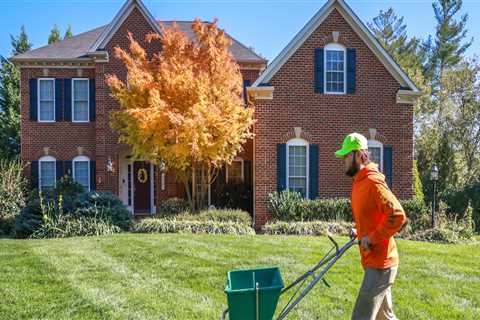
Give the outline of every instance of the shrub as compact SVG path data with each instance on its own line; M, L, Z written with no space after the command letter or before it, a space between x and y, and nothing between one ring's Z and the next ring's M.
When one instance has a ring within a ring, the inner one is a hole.
M189 206L187 202L185 200L178 198L174 197L161 201L157 210L159 215L164 216L174 216L189 210Z
M420 231L407 238L408 240L423 241L443 243L459 243L459 238L455 231L445 228L435 228L433 229L429 229Z
M132 223L132 216L131 214L119 198L113 194L108 192L98 192L94 191L81 195L75 203L75 209L71 214L72 216L77 218L84 217L97 217L107 223L110 223L121 228L123 230L128 230Z
M353 217L351 211L350 200L345 198L337 198L333 199L326 199L304 200L302 214L303 220L308 221L322 220L323 221L336 221L340 220L345 221L352 221Z
M472 217L475 224L475 228L476 232L480 232L480 196L478 196L480 193L480 181L460 189L448 190L440 195L441 199L446 202L449 208L449 212L458 214L461 213L465 213L469 204L472 208Z
M225 209L207 209L209 210L204 210L197 214L191 214L185 213L175 216L175 219L180 220L187 221L185 220L194 221L204 221L227 222L231 222L243 224L247 226L252 226L252 219L249 213L241 210Z
M297 192L292 191L288 190L285 190L281 192L274 192L270 194L269 193L267 205L268 209L273 215L275 219L288 221L289 220L300 220L302 215L301 208L302 204L304 200L301 195Z
M37 239L44 238L61 238L77 236L91 236L108 235L120 232L121 230L119 227L107 222L100 218L96 217L84 217L74 218L63 215L55 219L48 220L30 236Z
M156 218L147 218L135 223L132 229L133 232L142 233L197 233L220 234L247 235L255 234L255 231L250 227L240 223L230 222L206 221L188 221L164 218L160 219Z
M20 215L21 211L25 204L25 192L26 182L22 175L22 167L18 161L11 161L1 160L0 163L0 235L9 235L13 233L14 229L15 220L18 215Z
M287 190L280 193L276 192L269 195L268 200L268 208L275 219L285 221L313 221L317 220L330 221L342 220L347 221L352 221L352 217L350 203L349 199L344 198L328 199L318 199L312 200L304 199L299 193Z
M48 234L48 222L59 220L62 227L85 226L90 226L101 220L107 225L112 225L118 227L122 230L127 230L131 227L132 219L130 212L116 196L110 193L94 192L80 194L74 199L72 198L75 193L66 193L69 204L65 205L63 199L63 195L53 196L49 191L48 196L44 196L44 193L32 193L26 206L22 211L15 221L15 235L19 238L25 238L29 237L38 230L42 229L43 234ZM66 235L75 233L65 232ZM91 219L94 219L90 225ZM78 223L73 220L79 220Z
M318 236L330 234L334 234L346 236L349 235L349 232L353 225L352 223L344 222L330 222L320 221L300 222L296 222L279 221L275 222L267 223L263 228L264 234L275 235L295 235L314 236Z
M431 219L429 209L422 200L415 199L410 200L405 200L400 202L406 214L408 221L406 228L406 230L410 233L429 228L431 223Z
M64 211L72 211L76 202L78 197L85 193L84 187L75 181L69 176L63 176L57 181L56 186L54 190L54 199L58 198L58 196L62 195L62 201Z
M42 225L43 221L43 216L40 198L29 200L26 206L22 210L20 214L16 217L14 227L14 233L17 238L27 238L36 230Z
M324 221L353 221L350 200L346 198L320 199L311 200L302 198L300 194L292 191L284 191L280 193L275 192L269 195L268 200L268 209L273 215L274 219L285 221L315 221L319 220ZM428 209L422 201L418 200L402 200L400 202L405 210L410 223L410 227L416 230L428 227L429 216Z

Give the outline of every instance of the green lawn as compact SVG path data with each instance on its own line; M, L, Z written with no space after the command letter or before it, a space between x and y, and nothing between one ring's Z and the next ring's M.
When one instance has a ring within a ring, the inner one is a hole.
M330 246L327 238L264 236L250 236L246 237L195 235L152 235L122 234L117 236L86 238L74 238L58 240L0 240L0 319L217 319L226 302L223 291L226 279L226 273L229 269L261 266L280 266L285 282L290 282L317 261ZM401 259L399 275L393 292L396 314L401 319L477 319L480 312L480 245L438 245L398 240ZM332 288L318 284L288 319L349 319L356 294L362 275L357 249L353 247L327 275ZM341 243L347 240L339 237Z

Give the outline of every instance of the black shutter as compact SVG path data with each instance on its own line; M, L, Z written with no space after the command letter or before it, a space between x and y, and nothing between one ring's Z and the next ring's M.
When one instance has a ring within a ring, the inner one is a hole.
M96 162L94 161L90 161L90 190L96 190Z
M91 121L95 121L96 117L96 92L95 79L93 78L89 80L89 120Z
M386 181L389 187L392 188L393 182L393 151L391 146L384 146L383 153L383 160L384 172L386 179Z
M63 174L64 176L68 176L72 177L73 173L72 166L72 161L68 160L70 161L64 161L64 170Z
M312 199L316 199L318 196L318 149L319 151L318 145L312 144L309 148L309 198Z
M38 121L38 106L37 85L37 79L30 79L29 82L29 117L31 121Z
M72 121L72 79L64 79L64 110L63 117L65 121Z
M63 119L63 106L62 95L63 79L55 79L55 121L62 121Z
M286 183L286 157L287 155L286 144L277 144L277 191L280 192L286 189L287 184Z
M356 87L356 49L350 48L348 48L347 51L347 94L351 94L355 93Z
M56 179L57 181L61 179L63 177L64 173L64 162L62 161L57 160L56 163Z
M248 100L247 87L249 87L251 83L250 80L243 80L243 97L245 105L246 106L248 106Z
M314 79L315 85L314 83L315 92L319 93L323 93L324 91L324 49L322 48L317 48L316 50L315 48L314 73L315 71Z
M31 188L34 189L38 189L39 185L39 180L38 182L39 176L38 174L39 170L39 165L38 161L32 161L31 164L31 182L30 180Z

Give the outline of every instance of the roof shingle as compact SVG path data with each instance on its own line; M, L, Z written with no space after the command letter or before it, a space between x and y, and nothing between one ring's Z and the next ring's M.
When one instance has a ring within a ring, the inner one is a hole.
M81 58L85 58L90 48L100 35L106 26L103 26L77 35L69 39L66 39L56 43L31 50L25 53L11 57L11 61L36 60L40 61L45 60L68 60ZM238 62L266 63L266 60L258 55L253 51L229 35L227 34L232 40L231 52ZM191 28L192 21L179 21L177 23L180 29L187 34L191 38L195 37ZM168 26L172 25L174 21L157 21L158 23L162 23Z

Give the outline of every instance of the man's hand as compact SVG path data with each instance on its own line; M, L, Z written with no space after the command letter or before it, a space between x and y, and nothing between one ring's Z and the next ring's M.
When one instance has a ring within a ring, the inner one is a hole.
M370 250L371 245L371 241L368 236L364 236L364 238L363 236L360 242L360 246L364 249L368 251Z
M349 232L349 235L350 239L354 239L357 238L357 230L355 228L351 228Z

